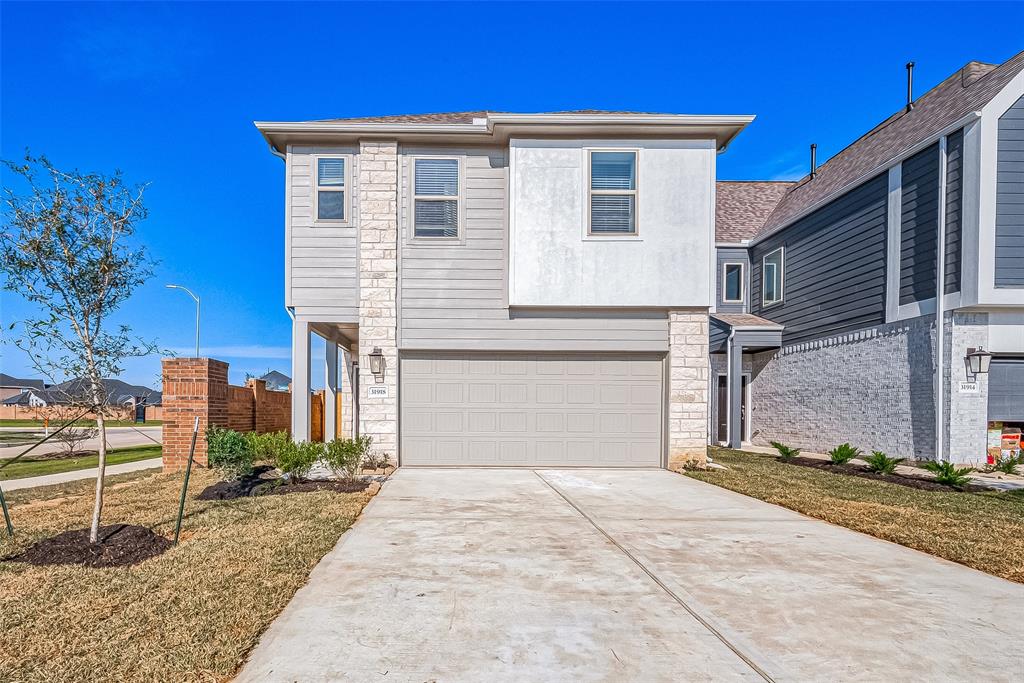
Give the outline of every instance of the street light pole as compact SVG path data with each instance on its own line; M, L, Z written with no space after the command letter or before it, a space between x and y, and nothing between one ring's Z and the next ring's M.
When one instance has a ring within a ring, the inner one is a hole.
M200 310L201 306L200 301L200 297L196 295L186 287L174 284L169 284L165 286L170 289L180 289L189 295L196 302L196 319L195 342L196 351L195 352L195 357L198 358L200 353Z

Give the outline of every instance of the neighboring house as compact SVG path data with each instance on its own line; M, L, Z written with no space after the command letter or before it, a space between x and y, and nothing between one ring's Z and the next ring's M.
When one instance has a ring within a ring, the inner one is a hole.
M269 371L258 379L264 381L268 390L281 392L288 391L292 379L278 371Z
M1024 426L1024 52L1001 65L969 63L914 102L912 108L897 112L797 183L717 183L717 297L711 332L713 410L712 439L738 446L745 441L764 444L773 439L810 450L825 450L843 442L910 458L946 457L959 462L984 461L988 426ZM969 372L966 355L982 349L992 357L988 373ZM936 320L937 299L943 312L940 325Z
M716 182L715 159L753 117L668 115L585 111L544 114L477 112L255 124L285 166L285 300L293 321L293 435L310 437L310 333L325 337L326 415L340 399L359 430L404 465L669 466L705 459L707 442L773 441L820 451L844 441L899 456L983 459L988 421L1023 422L1024 390L1024 135L1024 54L1000 66L971 63L796 183ZM995 354L988 374L968 375L964 361L969 348ZM936 343L936 298L944 315ZM339 432L328 420L326 439Z
M30 379L21 379L13 377L4 373L0 373L0 402L20 394L29 389L43 390L47 385L42 380Z
M673 466L706 458L709 396L708 317L714 298L714 195L716 157L754 117L669 115L583 111L543 114L480 112L255 124L285 163L285 302L293 318L293 436L304 440L310 437L310 332L326 338L326 358L316 362L326 372L325 414L334 416L339 384L355 388L342 415L357 415L357 429L403 465ZM328 419L325 438L339 433Z
M33 388L27 389L2 401L2 405L13 405L33 407L41 407L81 403L88 400L89 393L87 380L76 379L43 388ZM161 392L139 385L131 385L117 379L104 379L102 382L110 405L127 406L134 407L138 405L156 406L161 405Z

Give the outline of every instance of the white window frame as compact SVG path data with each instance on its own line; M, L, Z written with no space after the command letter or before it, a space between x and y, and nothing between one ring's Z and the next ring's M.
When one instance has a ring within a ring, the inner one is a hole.
M464 235L464 205L463 198L465 194L464 184L465 180L463 157L455 155L416 155L411 158L408 177L410 201L408 211L408 241L413 242L420 242L435 243L439 242L462 243ZM416 163L421 159L455 160L457 164L457 192L456 196L438 195L416 195ZM457 209L456 236L422 236L416 234L415 209L417 201L450 201L455 199Z
M722 302L730 304L742 304L745 300L746 288L745 275L746 265L744 262L726 261L722 265ZM729 266L739 266L740 270L740 291L738 299L731 299L727 298L727 272Z
M765 254L762 258L761 284L762 302L762 307L766 308L784 303L785 258L785 248L781 246ZM766 289L765 285L767 273L767 259L777 253L780 253L779 265L778 292L778 299L771 301L766 300L765 295Z
M353 155L345 154L318 154L313 156L312 176L313 212L312 216L314 225L337 226L349 226L353 224L353 203L352 198L354 190L352 186L352 173ZM319 195L320 191L327 191L344 192L343 219L319 219ZM319 159L339 159L344 161L344 186L319 186Z
M640 233L640 211L639 202L640 174L640 149L633 147L628 148L590 148L586 150L586 199L585 203L586 219L586 237L598 239L629 239L638 238ZM591 216L592 198L594 194L601 195L632 195L634 199L634 228L632 232L593 232ZM621 190L617 189L609 190L593 190L592 185L592 158L594 153L607 153L605 152L628 153L634 154L634 190Z

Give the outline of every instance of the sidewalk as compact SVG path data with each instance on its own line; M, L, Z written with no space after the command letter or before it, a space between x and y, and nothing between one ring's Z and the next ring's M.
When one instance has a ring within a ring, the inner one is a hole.
M55 474L9 480L0 482L0 487L7 491L52 485L97 477L97 468L86 468L88 469L77 470ZM162 458L153 458L129 463L107 466L106 475L114 475L149 469L162 468Z

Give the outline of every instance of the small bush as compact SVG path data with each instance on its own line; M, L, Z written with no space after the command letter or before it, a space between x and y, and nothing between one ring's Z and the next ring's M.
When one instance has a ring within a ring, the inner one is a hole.
M933 473L937 482L946 485L956 488L962 488L970 482L969 474L975 470L971 467L957 468L953 463L942 461L929 461L922 464L923 468Z
M326 444L324 459L328 466L337 477L345 479L353 479L358 474L372 443L372 436L361 436L354 439L335 439Z
M290 437L286 431L278 431L280 432L262 433L249 432L245 434L246 442L254 461L259 461L276 462L276 454L290 441Z
M232 430L211 426L206 433L208 461L209 465L218 471L223 479L231 481L251 473L253 466L253 458L244 435Z
M275 466L291 479L298 481L305 479L316 462L325 456L325 444L317 442L303 442L295 443L289 439L275 454Z
M1016 468L1024 463L1024 454L1015 456L1009 455L1000 457L993 465L993 470L1008 474L1016 474Z
M829 453L832 464L845 464L861 455L860 449L853 447L849 443L845 443L832 449Z
M778 451L780 457L784 460L788 460L799 455L801 451L798 449L789 447L777 441L771 441L770 445Z
M383 451L374 451L367 454L364 462L364 466L369 469L380 469L385 468L389 465L390 458L389 454Z
M883 474L893 474L897 466L903 462L906 458L892 458L880 451L873 451L871 456L866 459L868 469L872 472Z

